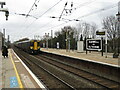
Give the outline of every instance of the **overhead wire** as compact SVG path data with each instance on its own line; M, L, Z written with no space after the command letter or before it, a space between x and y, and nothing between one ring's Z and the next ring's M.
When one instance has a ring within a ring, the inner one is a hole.
M37 6L36 1L38 4L40 0L35 0L32 6L28 12L27 14L20 14L16 13L14 14L26 16L27 19L28 15L29 16L34 18L36 19L38 18L32 15L30 15L30 13L33 9L34 6L37 7L36 4ZM25 20L24 23L20 26L24 26L22 25L26 24L27 20L26 18ZM28 29L28 26L27 27Z
M58 2L48 9L36 19L31 23L27 26L28 27L24 29L27 29L37 20L44 15L53 8L63 0L59 0Z
M32 11L34 6L38 7L36 5L36 1L38 4L40 0L35 0L35 1L30 9L27 14L14 13L14 14L23 16L27 16L25 17L27 18L29 16L34 18L37 19L37 17L30 15L29 15L31 11ZM24 23L20 25L22 27L25 23L26 25L27 19L26 19L25 19Z
M35 0L35 1L30 9L26 15L26 17L28 17L30 13L33 9L34 6L37 7L37 3L36 5L37 0ZM37 1L39 2L41 0Z
M93 12L91 12L85 15L78 17L77 19L83 18L94 14L99 13L106 10L116 7L117 7L117 4L104 8L101 9Z
M25 28L26 29L28 29L34 22L45 14L53 8L63 0L58 1L55 5L54 5L44 12L44 13L37 17L39 18L36 19ZM44 25L45 26L48 24ZM36 1L37 1L38 0L36 0ZM67 3L67 2L66 1L66 3ZM34 7L34 4L33 5ZM65 5L66 7L66 4ZM42 26L42 28L43 28L43 27Z
M44 28L45 27L47 26L45 25L49 25L53 20L41 26L40 29ZM33 33L32 31L30 34Z
M76 7L75 8L72 8L73 6L73 2L71 2L71 8L72 9L65 9L65 7L66 7L68 2L66 2L63 10L60 16L59 17L58 21L60 21L60 19L61 19L63 15L62 16L63 12L63 11L68 10L70 10L70 12L74 9L76 10L77 9L87 5L92 3L96 1L97 0L91 0L91 1L83 3ZM54 16L50 17L53 18L57 18ZM65 21L65 18L63 18L64 19ZM70 20L69 18L68 20ZM68 19L66 19L66 20L67 20Z
M36 19L27 26L24 30L28 29L33 23L44 15L53 8L61 2L63 0L59 0L58 2L53 5L53 6L48 9L42 14L39 16L38 17L37 19Z
M96 1L97 0L89 0L91 1L87 2L81 4L76 7L73 8L73 4L75 3L71 2L71 8L69 9L64 9L66 8L62 9L65 10L66 14L66 16L70 15L68 16L72 15L73 11L77 10L77 9L88 5ZM59 19L60 22L60 18L63 16L62 13Z
M103 8L99 10L92 12L82 16L78 17L77 19L83 18L97 13L107 10L113 8L117 6L117 4L115 4L115 5L111 7L112 6L106 7L108 8ZM54 28L62 25L68 23L72 21L73 20L69 21L68 22L57 25L47 28L46 30ZM40 15L38 19L51 9L52 9L52 7L54 7L56 4L55 5L48 9L48 10L41 15ZM61 0L58 2L63 1ZM32 24L31 22L30 26ZM35 21L36 21L36 20L35 19ZM44 26L45 28L45 25ZM43 28L43 27L42 26L42 28Z
M65 24L67 22L63 22L63 23L50 27L48 27L48 28L43 31L45 31L51 30L53 28L58 27ZM42 31L44 30L40 30ZM31 34L30 35L31 37Z
M38 17L39 19L41 17L53 8L61 2L63 0L59 0L58 2L51 7Z
M74 8L73 9L75 10L82 7L92 3L96 1L97 0L91 0L93 1L86 2L81 4Z
M106 8L102 8L102 9L95 11L85 15L79 17L75 20L82 18L95 14L99 13L106 10L116 7L117 7L117 4L110 6ZM74 20L68 20L68 22L60 24L59 25L50 27L46 29L46 30L58 27L59 26L60 26L73 21Z
M55 5L54 5L42 14L37 18L39 19L41 17L50 10L62 1L63 0L58 1ZM91 2L91 1L84 3L84 5L81 6L85 6L85 4L90 4L91 3L95 1L97 0L95 0ZM37 20L35 20L30 24L29 25L27 28L29 28L29 26L30 26ZM45 27L47 25L49 25L47 24L45 25L43 26ZM64 7L66 6L67 2L66 3ZM74 8L77 9L78 7ZM41 28L43 28L42 26ZM81 5L81 4L80 3L80 5ZM79 8L80 8L81 7L79 7ZM71 20L70 19L70 21L71 21ZM61 24L60 23L60 25L61 25ZM58 26L59 26L59 25L58 24Z

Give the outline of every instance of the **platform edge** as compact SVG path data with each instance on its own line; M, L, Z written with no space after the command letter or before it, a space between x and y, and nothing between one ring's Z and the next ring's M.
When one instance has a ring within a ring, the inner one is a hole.
M22 64L26 69L36 82L39 86L41 88L44 90L47 90L45 86L44 86L42 81L38 80L38 79L34 74L24 63L18 56L14 51L13 48L12 50L15 55L20 61Z

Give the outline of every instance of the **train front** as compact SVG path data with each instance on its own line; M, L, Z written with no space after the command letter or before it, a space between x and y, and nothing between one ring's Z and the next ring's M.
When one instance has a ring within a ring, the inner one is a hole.
M40 53L40 41L38 40L31 40L30 43L30 50L32 54L36 54Z

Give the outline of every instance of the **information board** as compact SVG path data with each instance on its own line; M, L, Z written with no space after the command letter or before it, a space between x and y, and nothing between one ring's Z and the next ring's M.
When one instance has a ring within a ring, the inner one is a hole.
M102 50L102 43L101 39L87 39L86 42L86 49L89 50L98 50L98 51Z
M101 31L100 33L100 31L96 31L96 35L105 35L105 31Z

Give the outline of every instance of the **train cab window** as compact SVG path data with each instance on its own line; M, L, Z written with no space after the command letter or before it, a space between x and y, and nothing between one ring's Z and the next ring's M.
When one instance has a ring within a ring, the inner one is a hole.
M34 42L30 42L30 46L34 46Z
M40 46L40 42L38 42L38 46Z

